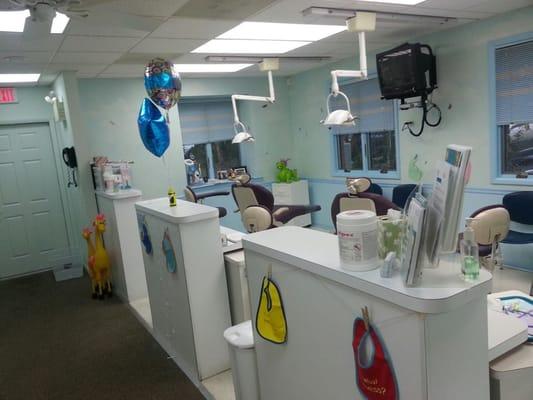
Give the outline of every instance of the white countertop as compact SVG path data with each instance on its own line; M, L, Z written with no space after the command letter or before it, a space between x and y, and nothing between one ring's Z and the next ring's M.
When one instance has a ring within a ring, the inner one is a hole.
M124 190L117 192L111 192L97 191L95 192L97 196L109 199L114 200L126 199L136 197L141 197L143 193L139 190L135 189L130 189L128 190Z
M489 362L497 358L518 346L527 341L528 337L528 330L527 326L524 322L517 318L489 308L488 311L488 334Z
M168 197L163 197L163 198L141 201L136 203L135 206L137 210L160 218L175 224L181 224L190 223L212 218L218 218L218 209L201 204L181 200L177 200L177 204L176 207L170 207Z
M241 232L224 226L220 226L221 235L226 235L227 241L226 245L223 244L223 252L224 254L242 249L242 239L246 234Z
M528 338L528 328L525 322L513 316L503 313L494 302L495 299L512 296L530 297L519 291L507 291L505 292L493 293L488 296L488 333L489 355L489 361L494 360L504 354L526 342ZM530 366L533 366L533 357L530 361Z
M481 270L479 279L473 283L465 282L460 275L460 264L442 261L440 267L435 269L424 269L421 285L417 287L405 287L399 272L391 278L381 278L379 269L365 272L353 272L342 269L339 257L338 240L335 235L310 229L289 226L269 230L249 235L243 238L244 251L252 251L267 256L309 272L385 300L411 310L424 313L439 313L449 311L480 297L487 295L491 289L492 276L487 270Z

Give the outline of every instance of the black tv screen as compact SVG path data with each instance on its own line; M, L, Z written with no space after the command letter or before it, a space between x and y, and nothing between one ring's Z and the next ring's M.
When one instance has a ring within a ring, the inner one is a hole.
M426 95L432 92L436 85L436 80L435 59L428 45L412 44L407 43L388 51L377 54L376 61L380 86L383 98L388 99L402 99ZM429 53L422 52L422 49L429 49Z

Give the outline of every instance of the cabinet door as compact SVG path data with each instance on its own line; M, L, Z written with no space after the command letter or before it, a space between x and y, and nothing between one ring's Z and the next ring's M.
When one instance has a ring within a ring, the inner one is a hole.
M354 319L361 315L361 308L367 306L389 353L396 375L401 399L427 400L425 388L424 321L416 314L364 293L347 287L246 250L246 261L252 310L256 311L260 296L262 279L272 265L272 278L279 288L282 297L287 323L288 334L287 343L280 345L271 343L258 336L255 327L255 318L252 318L259 376L261 377L260 392L262 399L351 400L364 400L356 385L354 354L352 347Z
M111 265L112 282L114 287L114 291L124 302L128 299L122 258L120 246L117 229L114 206L112 201L104 198L98 198L98 202L101 210L106 218L106 230L104 234L104 239L106 250L110 259Z
M157 220L146 214L145 218L153 248L152 254L147 254L143 245L142 251L146 276L147 286L150 303L154 336L159 342L166 337L165 326L164 307L162 298L161 269L158 263L161 253L160 248L157 243L158 237L156 233L160 230L155 225Z
M176 272L171 273L165 268L162 269L163 273L162 288L163 300L167 306L168 316L169 342L172 351L171 356L175 358L181 368L194 376L199 376L196 363L196 359L193 329L183 258L183 254L178 226L172 225L168 225L168 229L176 258L177 267Z

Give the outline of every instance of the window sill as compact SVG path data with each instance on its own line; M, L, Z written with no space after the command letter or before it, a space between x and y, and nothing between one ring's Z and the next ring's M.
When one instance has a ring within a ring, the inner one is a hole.
M332 173L332 177L367 177L372 179L395 180L400 180L400 175L399 171L393 171L386 173L381 173L377 171L373 171L353 170L349 172L346 172L342 170L334 170Z
M495 178L492 179L492 183L496 185L506 185L527 186L533 186L533 175L528 178L523 179L514 177L510 175L508 176L502 176Z
M191 184L191 188L196 189L200 189L209 188L221 185L230 185L234 183L234 182L228 179L221 180L217 179L211 179L206 183L202 182L192 185ZM255 177L251 180L255 182L260 181L263 179L260 177Z

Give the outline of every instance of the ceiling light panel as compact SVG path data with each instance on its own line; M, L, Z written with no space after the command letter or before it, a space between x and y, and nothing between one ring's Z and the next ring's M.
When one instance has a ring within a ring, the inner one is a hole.
M306 41L267 40L252 40L214 39L193 50L192 53L230 54L282 54L311 43L312 42Z
M29 74L0 74L0 84L3 83L34 83L38 81L40 76L40 74L33 74L27 73Z
M7 32L23 32L24 30L26 18L30 16L30 11L26 9L21 11L0 11L0 31Z
M317 41L340 32L346 30L346 25L324 25L302 24L281 23L259 22L243 22L234 28L218 36L217 39L241 39L264 40L297 41Z
M52 21L50 33L55 34L62 34L64 31L70 20L70 18L64 14L57 12L56 13L56 14Z
M174 69L180 73L227 73L236 72L251 66L254 64L246 63L233 63L231 64L174 64Z
M379 3L391 4L408 5L415 5L423 2L427 0L359 0L361 1Z

